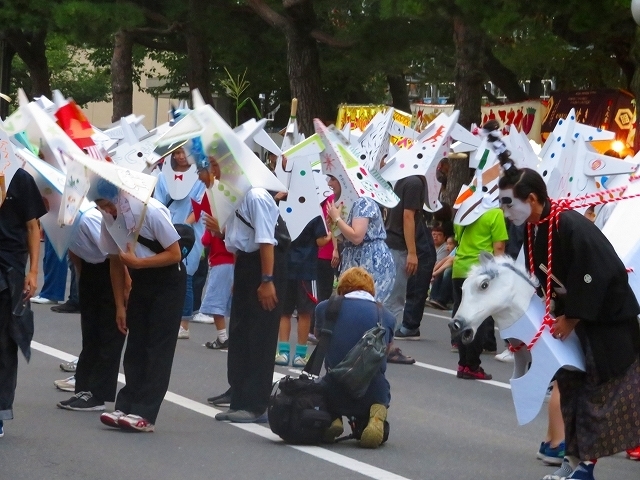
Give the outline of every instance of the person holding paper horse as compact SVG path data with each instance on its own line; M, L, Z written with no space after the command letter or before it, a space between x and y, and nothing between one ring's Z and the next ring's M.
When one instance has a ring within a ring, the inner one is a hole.
M507 218L517 225L527 224L524 247L527 264L539 279L543 290L547 284L547 274L552 275L552 292L541 292L553 296L555 321L552 332L556 338L564 340L572 330L577 334L586 359L586 372L559 370L556 377L561 397L561 408L565 426L566 456L559 472L572 472L548 478L592 480L596 460L640 445L640 330L637 319L640 308L628 281L627 271L611 244L595 225L578 212L567 210L551 215L553 201L549 198L543 178L534 170L516 168L507 151L503 148L497 151L504 173L499 183L501 205ZM551 227L551 271L548 272L548 232Z

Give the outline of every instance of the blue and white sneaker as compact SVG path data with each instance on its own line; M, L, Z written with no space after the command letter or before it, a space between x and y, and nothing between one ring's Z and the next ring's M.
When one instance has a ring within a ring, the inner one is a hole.
M550 443L544 450L542 461L547 465L561 466L565 453L565 441L559 443L557 447L552 447Z
M580 462L576 469L567 477L567 480L595 480L593 473L595 464L590 462L589 464L583 463L585 462Z
M542 480L565 480L571 475L573 470L567 457L565 457L559 469L552 473L553 474L548 474L543 477Z
M536 455L536 458L540 460L542 460L544 457L544 453L547 448L549 448L550 444L550 442L541 442L539 449Z
M3 420L0 420L0 437L1 439L4 435L3 422Z
M280 352L276 355L275 360L275 364L281 366L288 366L289 364L290 356L289 352L284 352L280 353Z

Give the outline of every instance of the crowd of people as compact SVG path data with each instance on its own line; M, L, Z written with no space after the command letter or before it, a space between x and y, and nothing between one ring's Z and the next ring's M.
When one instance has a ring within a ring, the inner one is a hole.
M66 311L81 313L82 347L77 363L62 365L75 375L55 382L58 388L75 393L57 407L77 411L105 411L105 402L115 401L115 411L101 413L100 422L111 427L142 432L152 432L168 385L177 340L189 338L189 322L215 323L217 335L205 347L228 350L227 373L229 389L208 399L212 405L229 407L215 416L217 420L241 423L266 422L274 365L304 367L308 359L308 343L314 343L324 320L324 306L338 277L338 292L347 298L334 333L335 343L325 362L333 366L377 318L375 304L383 309L389 347L386 361L365 398L352 402L335 388L331 402L336 418L328 433L329 440L342 434L342 414L369 417L362 446L374 448L383 443L382 428L391 397L385 374L386 363L415 364L393 341L418 339L425 305L455 314L463 294L463 282L481 252L516 255L524 244L525 257L545 286L545 273L536 266L544 263L551 202L539 173L517 169L504 155L499 207L490 208L468 225L453 225L453 213L447 204L433 216L424 211L426 183L423 175L408 176L393 186L400 203L384 210L368 196L357 199L345 219L336 205L342 194L341 182L334 176L326 177L333 194L322 203L323 215L312 219L287 249L279 230L282 224L277 203L285 194L252 187L222 229L214 216L204 212L198 221L192 207L223 174L215 157L185 188L174 184L194 168L181 147L165 160L154 194L143 211L129 210L133 223L141 225L137 242L122 250L108 226L120 215L127 196L105 179L92 186L86 197L98 206L83 214L66 259L54 262L52 248L45 237L45 287L35 296L40 239L37 220L46 210L32 178L20 169L9 186L0 216L0 436L4 420L12 419L19 347L28 357L29 327L33 322L28 300L40 303L59 303L65 294L57 290L70 264L74 280ZM551 395L549 432L537 455L561 469L547 478L592 479L595 460L627 449L630 457L640 459L640 399L640 333L637 318L640 308L629 286L623 265L600 230L577 212L563 212L554 238L555 274L566 287L566 294L557 294L555 335L562 338L575 329L587 359L587 373L558 372ZM481 365L482 352L498 353L492 318L487 318L469 345L454 336L450 346L458 355L457 378L471 380L491 380ZM187 253L182 250L175 224L191 224L196 241ZM117 373L126 337L123 367L127 383L117 394ZM590 261L577 266L572 262L579 248ZM289 344L293 317L297 318L296 345ZM620 429L614 436L605 419L613 418ZM510 361L508 347L495 358ZM620 421L622 407L633 420ZM562 435L556 425L563 419ZM635 393L622 395L629 386Z

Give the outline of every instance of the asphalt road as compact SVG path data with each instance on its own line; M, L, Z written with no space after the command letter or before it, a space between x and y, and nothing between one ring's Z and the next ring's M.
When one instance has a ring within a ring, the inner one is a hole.
M71 395L56 390L52 381L65 377L57 365L79 353L81 342L79 315L53 313L48 306L34 305L36 324L32 361L20 363L14 421L5 422L5 437L0 440L0 480L69 479L133 479L146 480L181 479L288 479L320 480L337 479L460 479L487 480L538 479L554 470L534 458L546 429L546 411L542 411L535 421L523 427L517 425L508 382L512 365L499 363L490 356L483 356L483 367L495 376L492 382L462 380L455 377L457 355L450 352L445 316L433 311L425 313L421 340L398 342L402 349L419 361L413 366L389 365L388 377L392 387L392 404L389 413L391 435L388 443L376 451L360 449L354 441L323 447L293 447L285 445L263 425L234 425L215 421L212 416L219 411L207 405L206 398L226 389L226 352L206 350L201 344L214 338L216 328L211 325L191 324L191 339L178 341L170 388L159 415L154 433L128 433L104 427L99 421L97 412L74 412L57 409L55 403ZM597 480L637 480L640 476L640 463L618 456L600 460L595 471ZM289 369L276 366L276 373L287 374Z

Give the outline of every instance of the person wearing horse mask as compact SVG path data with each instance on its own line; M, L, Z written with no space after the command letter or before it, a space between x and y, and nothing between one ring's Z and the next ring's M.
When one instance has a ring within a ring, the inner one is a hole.
M561 409L565 427L566 455L559 471L547 477L592 480L596 460L640 445L640 330L637 319L640 307L630 286L626 269L610 242L593 223L575 210L562 210L556 215L551 215L553 202L549 197L543 178L534 170L516 168L505 148L497 152L504 172L499 182L501 205L507 218L517 225L526 224L524 246L526 263L540 281L540 295L549 294L553 297L555 323L552 330L554 337L563 340L573 331L577 333L586 361L586 372L561 369L556 374L561 400ZM546 292L548 263L548 232L551 227L551 292Z

